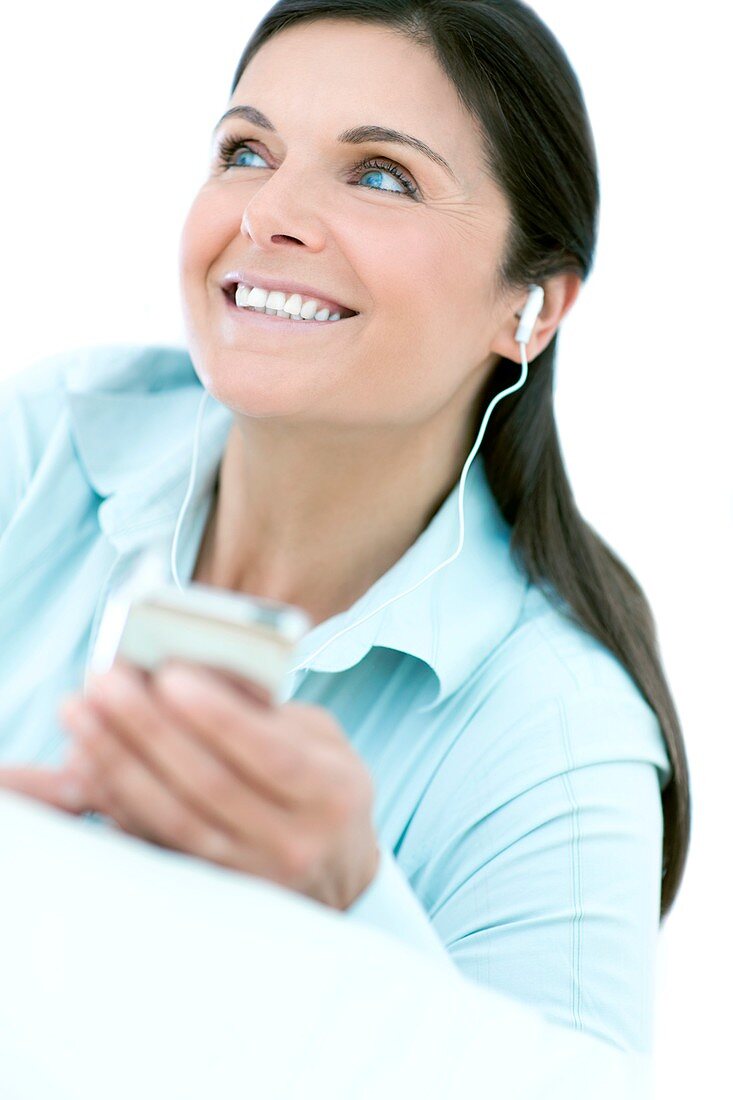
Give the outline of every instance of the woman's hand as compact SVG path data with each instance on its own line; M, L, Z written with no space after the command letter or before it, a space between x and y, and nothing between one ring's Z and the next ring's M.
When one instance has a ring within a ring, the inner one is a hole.
M74 746L61 779L81 785L83 809L94 809L114 819L126 831L156 843L279 883L338 910L345 910L375 878L379 857L378 841L372 825L373 785L370 772L333 717L321 707L293 702L276 708L254 694L245 680L196 665L170 661L151 675L119 660L110 671L89 681L87 695L67 695L57 710L59 719L74 737Z

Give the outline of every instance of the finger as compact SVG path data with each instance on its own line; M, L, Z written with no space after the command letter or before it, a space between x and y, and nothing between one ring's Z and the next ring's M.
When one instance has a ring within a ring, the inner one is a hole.
M323 787L324 767L328 767L332 745L307 736L304 731L293 731L281 709L262 707L251 702L223 680L200 668L188 671L169 663L153 675L153 690L179 720L205 743L213 747L250 782L255 784L284 807L294 808L311 801Z
M274 802L266 791L252 788L251 782L195 735L190 734L150 690L148 686L118 669L105 676L105 692L90 700L110 721L110 726L155 773L199 814L213 823L275 855L283 848L292 829L291 817L286 808Z
M76 734L93 765L95 780L103 785L109 813L117 819L124 829L160 844L238 869L262 873L263 858L255 851L250 851L242 841L213 826L177 797L145 763L132 751L101 714L93 714L91 707L85 730Z
M27 796L72 814L78 814L91 808L82 784L64 772L38 768L0 768L0 788L10 790Z
M72 736L71 748L64 763L63 770L73 785L77 785L82 789L85 811L91 811L107 817L110 813L110 803L109 796L97 772L93 761L80 743L74 730L70 729Z
M114 751L105 751L105 735L112 732L89 702L82 700L65 700L58 709L64 727L71 733L72 743L65 766L70 774L81 777L87 788L94 790L94 809L102 813L124 829L157 843L157 838L147 834L142 824L135 819L115 797L109 782L109 772L114 768Z
M73 774L82 775L85 783L92 786L94 791L93 809L104 816L110 825L157 845L162 843L158 837L149 833L141 822L135 819L134 814L128 813L123 803L116 799L104 780L104 774L92 753L81 742L86 740L85 736L82 740L76 730L71 730L74 739L73 746L66 763L66 768ZM83 720L84 727L90 730L92 720L86 716Z
M218 676L225 682L231 684L234 689L241 692L267 708L273 707L273 697L271 692L264 686L242 675L226 669L209 666L199 666L189 663L191 668L203 667L214 676ZM176 661L180 668L190 667L184 661Z
M176 658L165 663L169 667L176 667L184 671L196 672L201 671L232 686L234 690L244 695L253 702L257 702L265 709L271 709L273 705L271 692L262 684L230 669L185 660L184 658ZM156 672L150 672L118 656L115 660L111 671L121 670L148 684ZM91 677L92 682L100 678Z

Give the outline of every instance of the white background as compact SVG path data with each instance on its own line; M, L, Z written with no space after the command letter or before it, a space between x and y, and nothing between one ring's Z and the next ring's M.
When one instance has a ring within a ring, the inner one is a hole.
M731 707L729 697L733 513L730 435L731 366L730 337L730 178L722 167L731 141L727 3L630 0L605 5L581 0L536 0L533 6L562 42L584 90L599 154L602 202L596 266L561 331L556 397L561 440L576 499L586 518L622 557L647 592L657 622L662 656L685 734L693 781L694 840L682 893L660 936L656 1059L659 1098L725 1092L727 1028L731 1015L731 955L724 895L730 869ZM163 1L104 5L69 0L14 8L14 27L0 39L1 202L0 217L3 347L0 380L53 352L89 345L124 343L184 343L177 284L177 242L186 212L207 171L210 131L226 106L230 82L244 43L268 5L230 2L191 6Z

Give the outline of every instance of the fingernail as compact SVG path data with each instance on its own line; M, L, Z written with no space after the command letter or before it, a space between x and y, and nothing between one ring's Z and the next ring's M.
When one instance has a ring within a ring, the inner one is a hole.
M67 780L63 785L60 792L61 798L65 805L71 809L81 808L84 803L84 799L82 787L75 780Z
M66 709L65 717L73 737L85 742L91 738L97 731L96 715L92 711L93 703L88 702L84 704L74 703Z
M189 695L198 689L189 669L183 665L168 661L156 673L157 682L162 688L175 694Z

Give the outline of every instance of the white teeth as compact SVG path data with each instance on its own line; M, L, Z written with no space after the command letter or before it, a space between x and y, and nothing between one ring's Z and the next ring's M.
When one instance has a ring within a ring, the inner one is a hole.
M245 305L264 310L268 296L268 292L262 288L257 287L253 287L250 291Z
M287 296L284 292L278 291L271 291L268 295L266 305L268 310L273 309L271 310L279 311L283 310Z
M301 295L294 293L287 300L282 308L288 313L294 316L300 314L302 303L302 299Z
M341 319L341 313L337 311L330 313L328 307L318 308L318 301L314 299L303 300L301 295L294 293L288 297L284 291L268 291L263 288L249 287L242 282L236 286L235 303L239 308L250 308L258 312L293 320L315 320L320 321Z

